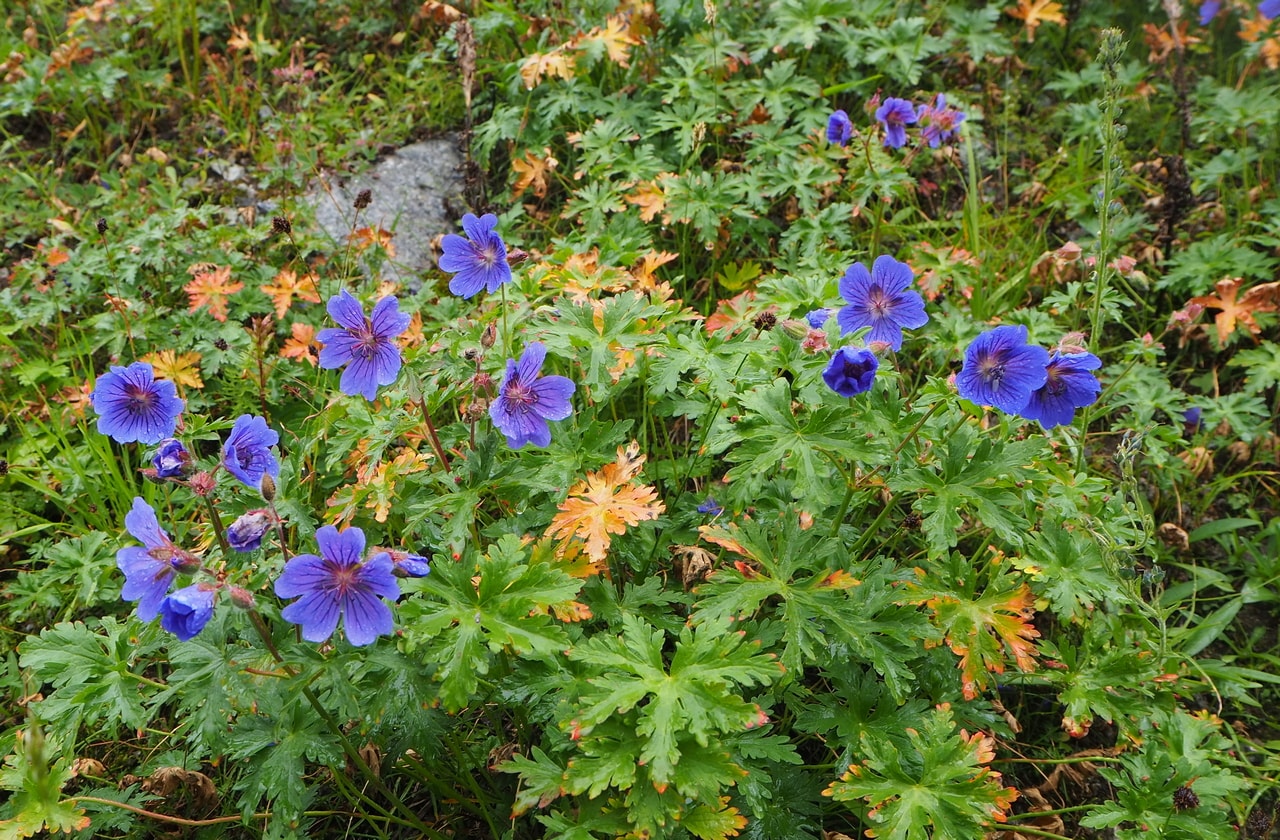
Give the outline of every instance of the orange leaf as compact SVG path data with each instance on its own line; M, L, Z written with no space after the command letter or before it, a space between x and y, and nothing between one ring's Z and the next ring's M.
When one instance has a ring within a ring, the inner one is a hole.
M273 279L272 283L260 286L260 290L272 298L277 318L282 320L292 304L294 297L306 302L319 303L318 280L312 272L299 279L294 270L282 269Z
M552 156L549 148L543 147L543 157L539 157L531 151L526 151L523 158L514 160L511 165L513 170L521 175L513 186L513 192L518 195L532 186L534 194L537 198L545 198L548 190L547 175L558 167L558 161Z
M1216 283L1216 295L1199 296L1191 299L1187 305L1197 304L1221 310L1215 317L1220 346L1225 345L1228 338L1240 325L1244 325L1253 335L1258 335L1261 331L1253 316L1259 312L1275 312L1280 301L1280 282L1267 283L1250 288L1243 297L1238 297L1243 278L1224 278Z
M581 40L595 40L601 42L604 46L609 59L622 67L629 67L629 47L641 44L629 33L627 19L621 15L615 15L607 18L607 22L603 31L597 26Z
M946 644L960 659L962 694L966 700L973 700L986 688L988 674L999 674L1005 671L1005 650L1011 653L1018 668L1024 671L1034 671L1036 651L1032 640L1040 635L1030 622L1033 616L1035 596L1026 584L1022 584L1017 590L989 593L975 600L963 600L951 594L942 594L926 599L925 603L933 611L935 623L944 631Z
M387 258L394 259L396 255L396 250L392 240L394 234L382 228L364 227L355 230L348 237L349 242L359 251L364 251L376 244L385 251Z
M665 208L665 194L659 185L652 181L645 181L639 183L634 191L624 197L624 201L640 208L642 221L649 222L658 216Z
M305 360L314 367L317 363L318 357L321 346L315 339L316 331L314 326L303 323L292 323L291 328L292 336L285 343L280 352L281 357Z
M565 51L566 44L549 53L543 54L533 54L527 57L522 64L519 73L527 89L532 89L538 85L543 78L573 78L575 70L575 57Z
M194 312L202 306L207 306L211 314L217 321L227 321L227 308L229 296L243 289L243 283L230 281L231 267L206 264L192 265L187 271L193 275L192 280L183 287L190 299L189 311Z
M1052 0L1018 0L1018 6L1006 9L1007 15L1024 21L1029 43L1033 42L1036 30L1041 23L1050 22L1065 26L1066 20L1062 13L1062 8L1061 4Z
M621 535L630 527L643 521L656 519L665 509L654 488L630 483L644 463L645 457L639 454L639 444L634 442L625 449L619 448L617 462L606 465L599 473L589 473L586 479L574 485L547 530L547 535L567 542L576 537L585 541L587 555L596 563L602 562L607 556L613 535Z
M155 377L171 381L180 387L185 386L197 389L203 388L199 365L201 354L197 352L189 352L179 355L173 350L162 350L144 355L140 360L152 364Z

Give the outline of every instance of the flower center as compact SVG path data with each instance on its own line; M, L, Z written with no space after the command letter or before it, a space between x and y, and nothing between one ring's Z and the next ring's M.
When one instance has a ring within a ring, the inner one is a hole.
M498 259L497 250L493 243L489 243L484 246L477 245L473 245L476 257L483 265L486 269L491 268L497 263Z
M326 561L326 569L329 573L329 579L326 587L341 597L346 595L349 591L358 588L360 577L360 567L359 563L343 564L330 561Z
M527 412L537 400L536 395L530 387L517 381L508 382L503 394L504 398L513 411Z
M880 287L874 287L868 292L867 304L870 311L876 318L885 318L891 307L888 297Z
M157 396L154 391L138 385L130 384L125 387L126 399L126 407L128 412L135 415L147 414L155 405Z
M1048 372L1048 380L1046 385L1046 389L1049 395L1055 397L1060 397L1067 392L1067 384L1061 376L1054 370L1051 367Z
M1006 364L1003 355L992 355L984 358L980 361L978 367L980 377L991 387L998 390L1006 372Z
M375 359L380 339L374 332L371 323L366 319L364 327L358 330L351 331L359 341L352 349L353 355L371 361Z

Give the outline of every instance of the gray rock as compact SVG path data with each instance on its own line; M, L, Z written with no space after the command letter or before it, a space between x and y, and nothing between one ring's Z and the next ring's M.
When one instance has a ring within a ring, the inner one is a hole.
M383 270L389 277L417 287L417 273L436 267L430 240L458 227L455 217L446 211L446 202L457 208L463 207L462 157L455 134L402 147L367 170L344 180L323 178L304 198L314 208L318 224L338 245L345 244L355 218L357 228L378 226L392 232L396 255ZM371 190L371 204L356 219L355 198L364 189Z

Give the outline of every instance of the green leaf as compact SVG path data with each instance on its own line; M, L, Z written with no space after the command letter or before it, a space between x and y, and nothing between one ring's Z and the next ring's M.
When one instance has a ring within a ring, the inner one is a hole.
M866 816L880 840L928 840L933 837L979 837L995 817L1003 815L1017 794L1016 789L1000 787L1001 776L987 766L995 755L990 740L978 733L971 736L956 730L949 707L931 710L917 726L904 731L909 744L901 749L894 740L881 741L864 736L861 741L863 758L823 792L839 802L861 800L871 807Z
M408 652L426 646L425 659L439 663L440 699L447 709L457 710L466 705L478 686L479 678L489 671L491 654L504 650L520 655L543 656L559 652L568 646L568 637L547 613L550 606L572 600L583 582L546 563L523 564L526 552L517 536L507 534L491 547L488 554L469 563L437 557L430 575L413 584L423 596L410 599L400 607Z

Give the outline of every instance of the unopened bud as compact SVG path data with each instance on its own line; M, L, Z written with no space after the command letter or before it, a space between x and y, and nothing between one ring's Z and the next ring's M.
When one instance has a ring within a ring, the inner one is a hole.
M273 502L276 496L276 485L274 479L268 474L264 474L260 482L260 491L263 498L268 502Z
M491 388L493 383L492 377L488 373L480 372L473 377L473 387L479 390L485 390Z
M483 348L488 349L492 347L496 341L496 325L491 323L486 328L482 334L480 339L480 343Z
M269 509L258 509L247 512L239 517L227 528L226 535L227 541L231 548L238 552L247 552L255 550L259 547L265 534L276 523L276 517Z
M518 265L529 258L528 252L518 248L513 248L508 251L507 256L508 264L512 266Z
M199 558L187 551L180 549L174 549L175 552L169 563L173 569L179 573L184 574L193 574L200 570L202 564Z
M216 479L213 474L207 471L201 471L190 478L188 485L197 496L206 497L210 495L214 490L216 486Z
M238 586L228 586L229 598L232 604L241 609L248 610L252 610L256 608L256 602L252 593Z
M810 327L806 321L798 319L786 319L780 322L782 329L787 336L793 339L802 339L810 332Z
M487 400L475 400L468 405L465 411L468 421L477 421L483 419L487 411Z

